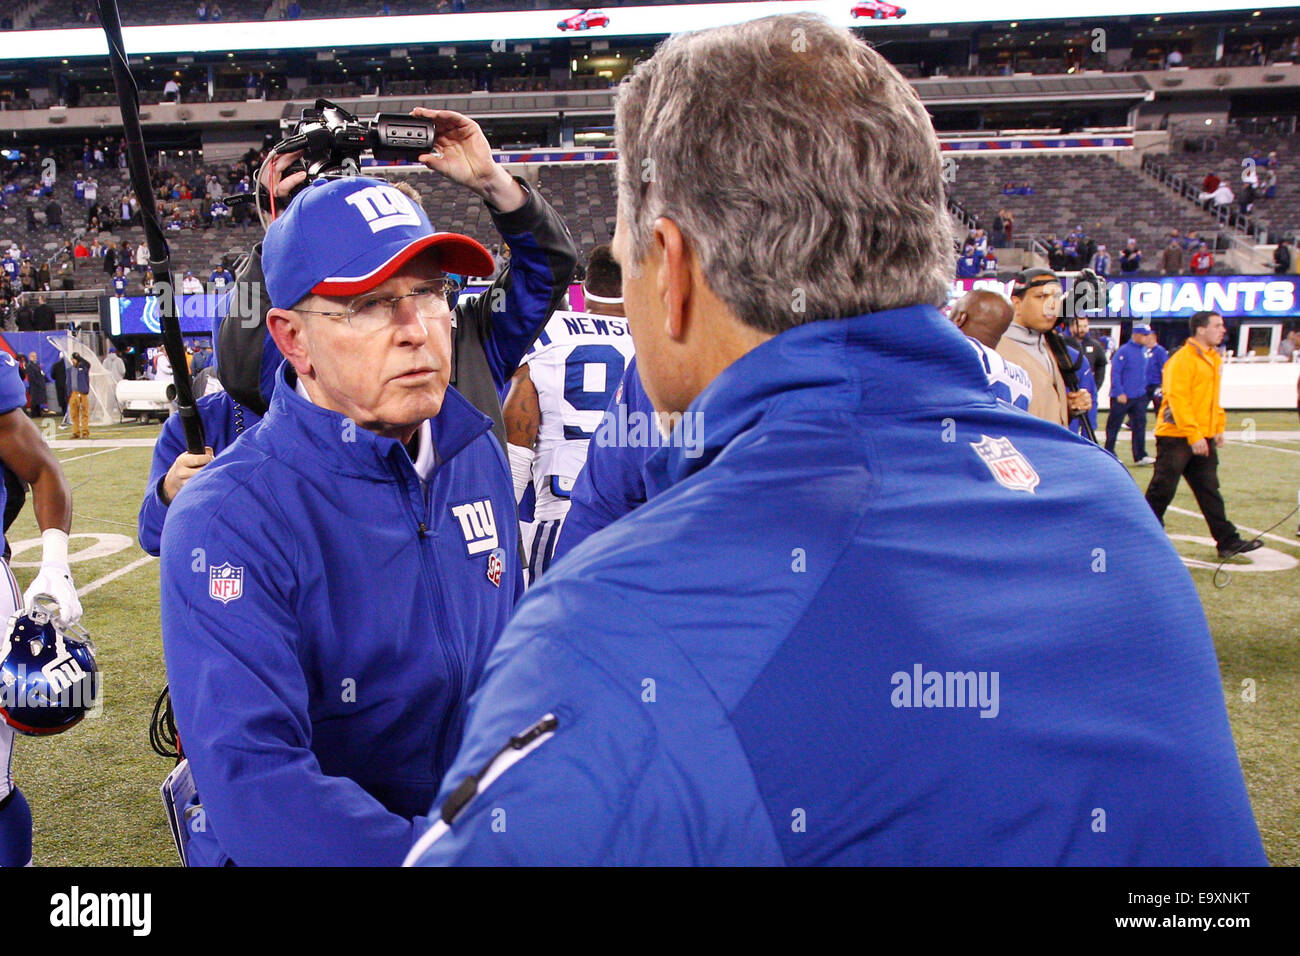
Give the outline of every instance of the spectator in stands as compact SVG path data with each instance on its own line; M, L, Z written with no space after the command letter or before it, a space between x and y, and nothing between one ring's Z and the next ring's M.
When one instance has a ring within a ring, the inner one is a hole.
M34 206L28 205L26 208L27 232L34 232L40 227L36 216L36 212Z
M1098 276L1105 278L1110 274L1111 262L1111 258L1109 254L1106 250L1106 246L1104 244L1097 246L1097 250L1092 259L1090 266Z
M1206 242L1201 242L1196 252L1192 255L1190 263L1190 270L1193 275L1208 275L1214 266L1214 257Z
M1050 268L1054 271L1060 271L1065 268L1066 260L1066 255L1060 242L1054 236L1049 240L1048 253L1048 259Z
M976 250L973 244L967 243L963 249L962 254L958 257L955 275L959 278L971 278L979 276L983 272L984 258Z
M1005 222L1002 217L1006 209L1000 209L994 219L991 228L991 246L994 248L1004 248L1006 244Z
M219 197L211 202L209 209L209 217L213 224L219 227L225 224L230 220L231 212L229 206Z
M1213 194L1218 188L1222 180L1215 172L1211 172L1206 175L1202 185L1202 194ZM1204 202L1204 200L1199 201Z
M74 190L74 197L79 204L85 205L84 188L85 183L82 175L79 171L76 175L73 186Z
M192 271L186 271L181 286L181 293L187 295L202 294L204 290L202 282L194 275Z
M51 200L47 205L45 209L47 227L51 229L63 229L61 205L55 200Z
M1201 243L1198 230L1190 230L1182 240L1181 244L1184 251L1189 253L1198 248Z
M299 19L302 15L302 7L297 0L291 0L286 9L286 19Z
M1293 254L1288 237L1284 237L1277 243L1273 254L1274 274L1287 274L1291 272Z
M990 248L987 254L983 258L983 264L982 275L996 275L998 267L998 262L995 249Z
M72 250L72 254L73 258L90 258L90 250L84 243L84 239L79 239Z
M212 22L218 22L222 20L223 16L223 12L219 3L214 2L211 6L209 14L209 20Z
M197 8L196 13L197 18L201 21L207 21L208 17L208 9L206 3L201 0Z
M174 76L168 78L164 86L163 93L163 101L168 102L180 103L180 86Z
M102 258L106 251L97 236L92 240L91 246L89 248L89 254L91 258Z
M1127 241L1125 248L1121 251L1120 266L1121 273L1125 275L1137 274L1141 266L1142 253L1135 238L1130 237Z
M135 260L136 270L143 275L148 272L149 268L150 256L149 249L146 241L142 239L136 248L135 253Z
M234 275L222 264L218 264L211 273L209 281L210 285L210 291L216 294L224 293L234 282Z
M1183 61L1183 56L1177 48L1170 50L1166 58L1166 69L1174 68L1181 65Z
M1161 264L1162 272L1166 275L1178 275L1183 273L1184 267L1184 250L1177 236L1176 230L1171 233L1169 244L1163 251L1161 257Z
M1267 199L1272 199L1276 197L1277 179L1277 174L1276 165L1273 164L1266 167L1260 181L1260 185L1257 196Z
M128 281L123 268L119 266L115 271L111 283L116 297L121 298L126 296L128 285Z
M1258 192L1256 185L1249 183L1244 183L1238 200L1240 211L1242 215L1250 215L1253 211L1254 203L1256 199Z
M1215 192L1208 197L1209 204L1214 206L1216 210L1223 207L1231 206L1236 198L1234 192L1226 181L1221 181ZM1204 193L1197 197L1204 203L1205 201Z
M98 186L97 180L92 177L88 177L85 181L83 187L83 194L86 205L97 204Z

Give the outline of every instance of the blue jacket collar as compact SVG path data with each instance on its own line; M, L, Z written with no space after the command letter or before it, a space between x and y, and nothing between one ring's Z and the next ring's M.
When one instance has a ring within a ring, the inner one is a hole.
M848 409L860 412L898 413L926 408L946 409L965 404L995 401L983 370L961 332L933 306L915 306L839 319L811 322L783 332L733 362L692 403L686 414L693 415L703 441L688 449L680 439L680 424L671 441L650 456L645 466L648 493L652 496L708 465L734 439L771 414L786 416L806 411Z
M348 421L340 413L314 405L296 392L297 375L286 360L279 368L270 407L260 426L260 433L268 442L270 450L281 457L296 458L304 453L303 443L311 446L314 461L327 470L352 477L376 478L378 467L385 462L396 462L412 468L409 456L398 440L382 437ZM439 467L493 427L491 420L453 388L448 386L440 413L429 421Z

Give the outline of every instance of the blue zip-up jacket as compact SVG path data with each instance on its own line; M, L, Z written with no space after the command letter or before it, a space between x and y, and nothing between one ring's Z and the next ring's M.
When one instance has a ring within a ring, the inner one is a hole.
M289 364L282 365L267 417L191 480L171 506L162 537L161 598L163 643L177 727L206 815L206 832L195 833L190 856L209 864L400 864L458 746L464 706L522 587L512 486L503 451L490 433L491 421L451 388L430 427L439 462L424 490L406 449L300 397Z
M187 450L182 421L180 415L172 415L165 422L154 448L149 478L138 515L138 536L142 550L157 557L160 553L162 531L169 507L161 498L162 482L177 457ZM244 432L258 423L261 418L251 410L239 404L227 393L223 391L197 399L196 406L204 431L204 439L216 456L228 447Z
M995 400L979 363L957 329L927 306L809 324L784 332L735 361L691 404L706 424L702 457L662 447L649 460L650 501L559 560L522 600L471 703L463 744L434 807L436 819L407 860L427 864L1263 864L1265 860L1231 736L1214 648L1192 579L1123 466L1097 446ZM1082 633L1071 621L1081 598L1111 613Z
M1164 347L1157 344L1148 350L1144 350L1146 375L1145 386L1155 386L1158 392L1162 384L1162 375L1164 366L1168 359L1169 353Z
M643 467L655 449L652 445L604 444L592 441L585 464L575 482L568 511L553 554L552 564L587 538L647 501ZM628 421L631 414L654 415L654 409L640 382L634 355L629 362L607 412L619 421L619 406L624 407L623 420Z
M1116 351L1112 360L1112 375L1110 395L1112 399L1124 394L1131 400L1146 394L1147 376L1147 362L1144 352L1144 346L1130 339Z

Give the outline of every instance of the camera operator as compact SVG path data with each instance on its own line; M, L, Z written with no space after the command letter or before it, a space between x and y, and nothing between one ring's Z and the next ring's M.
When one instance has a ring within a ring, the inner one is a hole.
M1083 416L1092 408L1092 399L1087 388L1068 389L1052 341L1059 338L1053 331L1060 311L1062 286L1054 272L1032 267L1018 274L1011 294L1013 321L999 342L997 350L1004 358L1026 370L1029 374L1033 389L1029 412L1036 417L1068 427L1072 416ZM1066 347L1058 342L1063 353Z
M412 113L434 122L438 154L422 154L419 161L482 198L501 237L516 250L510 264L481 296L457 303L454 310L451 385L493 421L493 430L504 450L505 436L499 397L526 352L566 292L577 261L577 250L560 215L536 192L493 161L489 144L477 122L452 111L417 109ZM266 331L264 286L260 241L237 269L231 303L256 303L257 315L238 315L234 304L229 318L221 322L216 339L217 373L226 391L197 400L210 452L198 456L187 453L178 415L168 421L156 446L149 480L139 514L138 528L142 549L157 555L169 502L187 481L266 412L282 356ZM265 189L302 158L301 151L276 156L263 166L262 185ZM307 172L291 172L276 184L277 208L307 183Z

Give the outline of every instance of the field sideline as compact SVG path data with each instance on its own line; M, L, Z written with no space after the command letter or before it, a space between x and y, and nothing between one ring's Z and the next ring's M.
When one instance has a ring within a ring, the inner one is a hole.
M105 688L104 712L61 736L42 740L18 738L14 763L15 781L28 797L35 821L34 865L173 865L177 862L157 790L171 763L153 754L147 738L153 701L165 682L158 619L158 562L142 553L135 540L136 517L151 458L157 424L92 428L92 442L54 442L74 494L74 534L98 537L72 539L73 575L83 595L86 625L95 640ZM1197 584L1215 640L1230 719L1265 847L1273 865L1300 866L1300 583L1300 541L1295 514L1273 529L1266 548L1228 563L1216 582L1214 549L1192 497L1183 484L1165 523ZM1293 412L1229 413L1229 444L1222 449L1220 474L1229 517L1247 538L1270 527L1296 506L1300 485L1300 427ZM40 553L30 501L8 534L15 546L14 571L22 587L31 582ZM1151 469L1132 469L1143 489ZM1244 425L1254 441L1234 442Z

